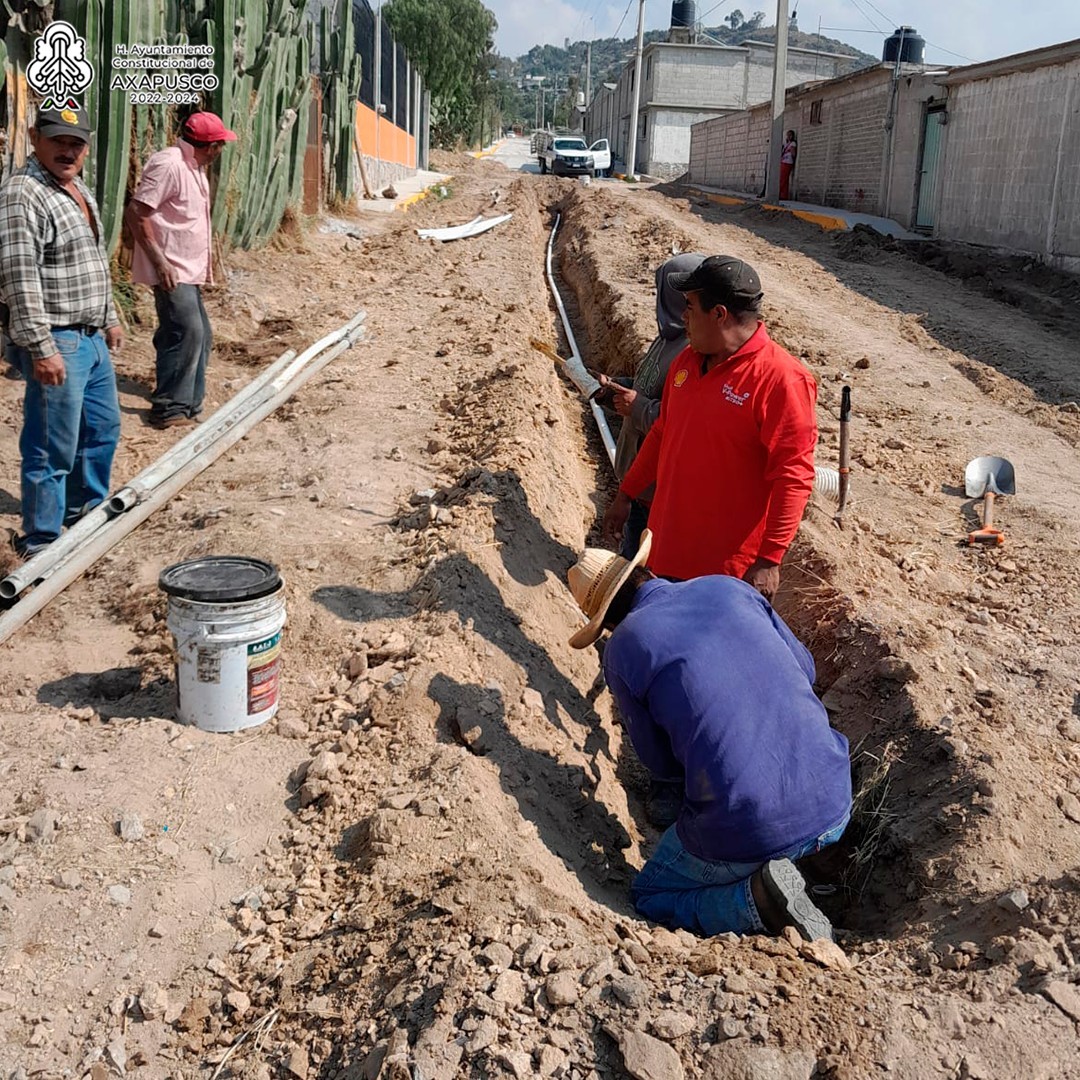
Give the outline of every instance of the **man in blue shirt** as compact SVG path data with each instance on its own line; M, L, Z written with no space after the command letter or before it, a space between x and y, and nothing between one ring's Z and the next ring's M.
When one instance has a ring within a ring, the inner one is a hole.
M604 674L640 759L653 774L664 779L684 778L682 810L631 887L636 910L657 922L701 934L777 932L791 924L808 940L833 937L829 920L811 901L794 862L839 840L847 823L852 802L847 739L830 727L826 712L813 691L813 658L753 586L730 576L708 576L678 583L656 578L644 566L652 541L647 529L632 561L599 549L588 549L568 574L571 591L589 621L569 641L577 649L593 643L606 628L612 631L603 656Z

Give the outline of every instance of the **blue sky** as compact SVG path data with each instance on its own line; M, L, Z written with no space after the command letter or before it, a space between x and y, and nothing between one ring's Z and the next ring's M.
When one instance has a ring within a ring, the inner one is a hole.
M798 26L805 31L816 31L820 20L822 32L878 55L884 36L903 23L914 26L928 42L927 62L953 65L985 60L1080 37L1080 0L1037 0L1030 6L992 0L848 0L798 0ZM575 40L613 36L621 21L620 37L629 38L636 32L637 0L608 0L483 0L500 22L495 44L502 55L519 56L536 43L562 45L565 37ZM708 15L716 0L697 0L698 18L710 26L718 25L736 8L747 17L764 8L768 25L776 20L773 0L724 0ZM670 24L671 0L646 0L646 29L662 28Z

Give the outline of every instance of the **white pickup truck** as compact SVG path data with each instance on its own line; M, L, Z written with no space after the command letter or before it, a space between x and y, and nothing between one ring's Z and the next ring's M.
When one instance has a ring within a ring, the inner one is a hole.
M593 158L584 139L574 136L545 133L538 149L538 162L541 173L569 176L591 175L594 170Z

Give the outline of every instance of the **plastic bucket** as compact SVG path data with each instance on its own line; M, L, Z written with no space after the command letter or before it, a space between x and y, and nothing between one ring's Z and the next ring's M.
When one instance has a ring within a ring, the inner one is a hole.
M158 584L169 596L167 623L176 643L177 719L209 732L232 732L259 725L272 718L278 710L282 656L281 632L286 620L282 579L272 564L246 557L216 556L175 564L162 571Z

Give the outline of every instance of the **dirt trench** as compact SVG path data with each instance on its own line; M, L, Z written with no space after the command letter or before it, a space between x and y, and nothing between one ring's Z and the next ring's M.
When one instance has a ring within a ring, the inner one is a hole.
M0 724L12 778L3 806L13 896L5 896L1 1062L51 1075L111 1068L119 1047L133 1076L554 1077L583 1080L641 1075L645 1053L662 1076L781 1075L787 1077L1068 1076L1078 1054L1069 987L1078 978L1076 836L1062 810L1077 757L1067 725L1076 647L1062 627L1078 603L1068 501L1049 497L1026 417L991 416L1031 459L1024 474L1040 497L1004 508L1011 543L1000 553L957 548L967 520L956 495L936 479L957 474L969 449L947 427L988 408L978 381L955 375L1003 332L1000 309L939 274L929 285L887 265L885 284L942 318L942 305L967 311L968 351L941 347L919 323L842 281L812 233L760 232L651 192L508 176L495 164L454 160L452 194L350 240L318 236L290 251L243 257L216 314L243 342L247 307L306 338L366 306L371 337L247 440L27 631L20 657L0 656ZM626 752L593 654L565 646L578 617L562 581L608 496L611 481L580 399L527 338L559 339L543 276L543 254L554 206L565 215L558 266L589 362L622 371L653 334L653 269L672 249L743 252L765 277L770 327L819 377L823 463L836 451L839 385L856 385L855 499L844 531L832 525L832 506L814 499L785 573L781 610L814 651L826 704L854 745L873 833L847 845L862 862L829 869L845 955L772 939L702 941L643 923L628 907L628 883L656 837L642 816L643 779ZM288 584L286 705L275 730L208 738L168 723L167 640L153 577L166 560L225 549L265 555L282 564ZM428 245L413 228L468 219L497 202L512 222L465 244ZM141 686L106 703L82 673L135 665ZM60 809L60 829L49 847L23 841L28 816L41 805ZM131 845L114 836L111 809L136 806L152 835ZM105 902L105 886L123 879L131 889L130 909ZM1054 467L1067 478L1077 465L1062 437ZM1027 906L999 907L1001 892L1024 887ZM53 876L73 866L84 879L72 892ZM51 664L48 695L26 658ZM1047 358L1065 350L1047 334Z

